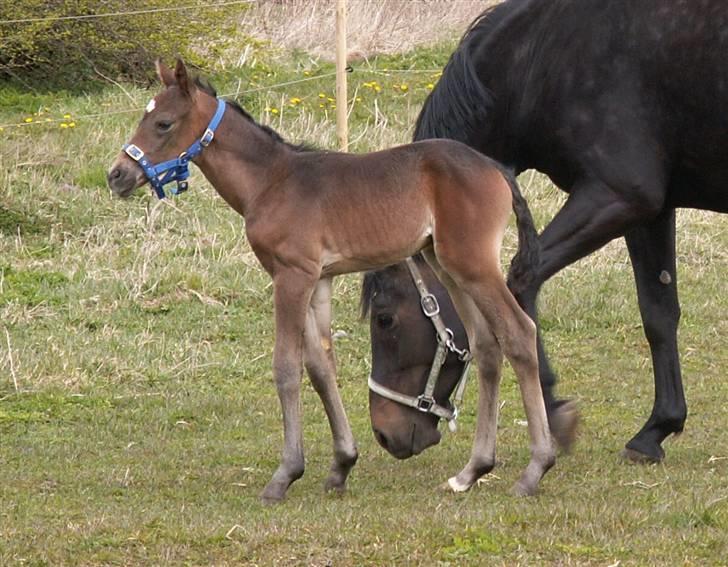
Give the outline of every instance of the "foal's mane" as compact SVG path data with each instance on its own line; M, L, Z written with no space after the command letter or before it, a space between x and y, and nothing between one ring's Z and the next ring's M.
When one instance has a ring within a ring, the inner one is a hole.
M477 134L481 131L494 101L492 93L481 81L473 61L472 45L477 45L479 50L489 51L488 45L495 43L496 39L516 15L527 9L532 4L532 0L508 0L486 10L473 21L463 36L460 43L448 62L437 85L427 98L416 122L414 140L420 140L430 138L450 138L472 145Z
M259 124L237 101L233 100L225 99L226 104L240 114L258 128L269 136L276 142L284 144L289 148L297 152L313 151L315 149L307 144L293 144L288 142L273 129L266 125ZM194 81L195 86L200 90L213 97L217 97L216 89L206 80L195 76Z

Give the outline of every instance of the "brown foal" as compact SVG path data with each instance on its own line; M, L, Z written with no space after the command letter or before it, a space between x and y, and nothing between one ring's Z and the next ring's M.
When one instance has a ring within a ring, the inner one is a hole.
M461 143L443 140L424 141L369 154L358 155L321 151L306 151L286 143L270 129L255 123L239 106L230 102L211 143L193 160L224 200L245 218L248 241L262 265L273 279L276 329L273 370L283 415L284 441L281 463L261 494L265 501L283 500L289 485L304 474L300 392L303 364L324 405L333 435L334 458L325 488L341 492L359 453L337 388L334 354L330 330L332 279L336 275L385 267L421 251L448 289L463 320L479 370L480 390L477 427L470 460L462 471L448 481L454 491L465 491L494 466L500 372L503 353L513 366L518 379L528 421L531 460L513 490L519 494L532 494L555 459L538 377L535 325L519 306L504 283L499 257L502 238L513 206L510 183L495 163ZM174 71L158 63L158 73L165 87L150 104L131 141L153 163L175 158L201 136L219 104L210 88L190 80L184 64L179 60ZM116 194L126 196L149 180L137 163L121 152L109 170L109 185Z

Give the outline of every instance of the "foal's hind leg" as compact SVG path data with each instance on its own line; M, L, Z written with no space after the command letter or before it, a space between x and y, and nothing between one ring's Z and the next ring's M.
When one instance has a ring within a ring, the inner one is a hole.
M356 445L336 383L336 370L330 324L331 320L331 279L325 279L318 282L312 298L308 313L304 338L304 363L313 385L323 403L329 422L333 439L334 459L324 489L340 492L344 490L347 477L357 460L358 454Z
M499 274L470 285L471 293L476 303L493 330L518 379L520 389L528 424L531 458L527 467L514 487L515 493L519 495L530 495L536 492L539 481L555 462L555 450L552 443L538 372L538 359L536 347L536 328L534 323L519 306Z
M456 492L464 492L476 483L478 479L492 470L495 465L499 389L503 357L500 346L484 318L470 296L457 286L450 276L444 271L431 251L423 251L426 259L447 289L467 332L470 347L477 365L479 381L479 392L476 429L470 459L464 468L455 476L448 480L449 487Z
M514 488L514 492L519 495L529 495L534 494L542 477L555 462L555 452L551 439L538 373L538 361L536 347L536 326L520 307L504 282L497 263L485 260L480 263L475 258L449 259L442 264L459 286L470 296L495 335L500 346L513 368L518 379L527 419L530 439L531 460Z

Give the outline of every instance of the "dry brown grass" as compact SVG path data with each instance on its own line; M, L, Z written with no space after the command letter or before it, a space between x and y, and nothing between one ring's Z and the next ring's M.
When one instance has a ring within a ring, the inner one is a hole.
M460 35L472 20L494 1L454 0L349 0L347 8L348 48L350 59L364 59L380 54L388 54L407 51L419 45L434 43ZM335 46L335 10L336 4L334 0L264 0L255 5L249 12L241 25L252 36L269 41L276 46L304 50L316 58L333 59Z

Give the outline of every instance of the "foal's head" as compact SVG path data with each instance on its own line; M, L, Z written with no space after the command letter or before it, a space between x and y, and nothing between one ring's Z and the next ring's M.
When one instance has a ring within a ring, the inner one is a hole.
M149 101L144 115L131 139L130 143L142 150L149 162L156 164L176 158L204 133L206 127L215 111L216 99L201 91L191 79L183 62L178 59L174 72L158 60L157 65L157 74L164 87L162 91ZM110 188L120 197L128 197L137 188L148 181L141 167L122 151L112 164L107 177Z

